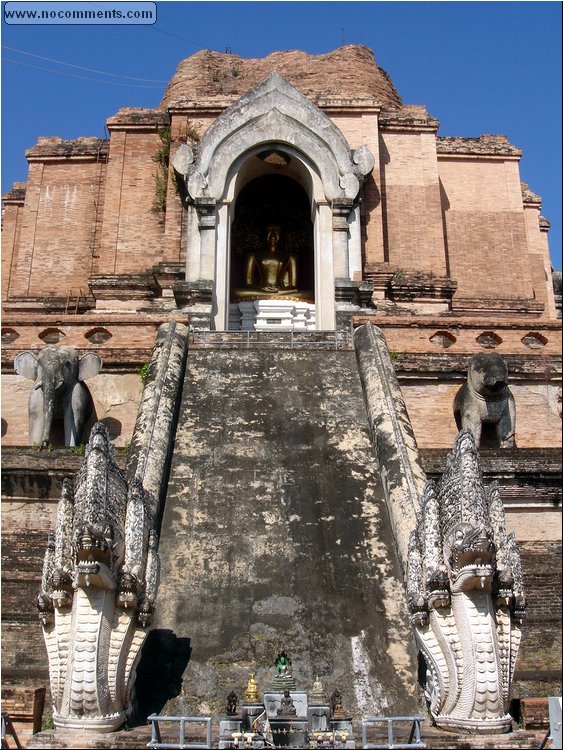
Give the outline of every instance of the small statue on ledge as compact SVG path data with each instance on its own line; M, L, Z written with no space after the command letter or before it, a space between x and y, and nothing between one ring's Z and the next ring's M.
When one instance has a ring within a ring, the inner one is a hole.
M258 691L258 686L255 677L254 673L251 673L247 685L245 693L244 698L245 703L255 704L260 702L260 697Z
M296 709L292 699L290 695L289 690L286 689L281 700L280 707L277 711L277 714L281 716L296 716Z
M276 674L272 682L271 688L273 692L282 692L286 690L295 690L296 686L295 681L292 675L291 666L292 662L284 650L277 655L275 662Z
M237 694L232 690L227 697L227 703L226 714L229 716L237 716L237 708L238 698Z
M313 685L310 700L311 705L325 705L327 702L327 700L322 683L317 675L317 677Z
M331 718L338 719L345 718L345 713L342 704L342 697L340 692L337 687L332 693L330 702L331 704Z

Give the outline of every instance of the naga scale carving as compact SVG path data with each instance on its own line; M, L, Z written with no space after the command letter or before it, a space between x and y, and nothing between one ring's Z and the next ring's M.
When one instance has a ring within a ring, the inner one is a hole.
M55 726L111 731L123 724L130 710L130 696L137 660L154 612L159 570L157 540L141 483L136 479L128 486L114 459L114 451L106 427L98 422L92 429L83 464L73 480L65 479L57 511L56 533L50 534L44 563L41 591L38 597L38 608L48 655Z
M418 526L410 537L407 589L411 619L417 643L426 662L426 694L432 716L438 726L446 730L479 733L497 733L509 731L511 719L507 712L525 605L520 558L514 537L506 532L504 512L497 485L493 484L486 489L483 484L478 453L471 430L465 429L459 433L442 478L438 483L431 481L426 484Z

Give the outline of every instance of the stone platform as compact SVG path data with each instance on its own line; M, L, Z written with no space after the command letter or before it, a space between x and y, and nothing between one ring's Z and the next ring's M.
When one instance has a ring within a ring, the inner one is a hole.
M260 331L292 330L299 331L314 331L316 323L315 312L315 305L304 301L277 299L265 299L261 300L250 300L229 304L229 330Z
M24 747L35 750L51 749L58 750L74 748L78 750L136 750L147 746L151 736L150 726L141 726L128 730L105 734L100 734L85 732L76 732L68 730L40 732L32 737ZM545 731L526 731L518 729L507 735L482 736L460 735L441 731L422 724L421 731L422 739L428 750L537 750L545 736ZM212 747L219 747L219 725L213 724ZM170 743L177 742L179 736L163 732L163 740ZM354 732L358 742L361 735L361 726L354 722ZM373 735L384 740L388 735L381 730ZM190 738L187 733L186 739L196 741L196 736Z

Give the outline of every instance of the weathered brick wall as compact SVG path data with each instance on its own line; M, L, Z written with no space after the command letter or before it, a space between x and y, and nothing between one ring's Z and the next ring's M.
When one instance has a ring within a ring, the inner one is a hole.
M105 164L92 160L48 161L42 162L37 160L30 163L25 205L23 211L20 238L10 276L9 294L13 297L25 297L66 296L69 290L87 290L95 252L96 217L101 186L105 175Z
M129 274L146 272L163 259L163 244L164 230L162 218L153 209L155 202L157 164L154 159L162 143L155 127L151 131L137 130L115 130L111 131L109 159L105 197L100 256L96 265L96 273L107 274Z
M381 132L379 145L381 177L381 197L383 204L383 227L386 258L394 269L431 272L438 276L445 276L447 270L442 216L434 134L422 132L405 133L395 132Z
M2 218L2 230L1 277L2 302L6 300L11 291L10 286L11 276L17 254L20 238L23 214L23 204L8 203L4 207Z
M545 542L560 542L562 534L561 527L561 510L555 506L552 510L544 509L527 511L519 509L513 511L509 509L506 520L508 533L514 533L517 541L525 540L530 542L534 541ZM529 496L531 503L536 498L532 490ZM505 496L501 487L501 497Z
M357 315L354 319L354 326L370 321L383 329L388 347L399 363L406 353L425 354L429 361L436 355L455 363L456 355L470 355L493 350L502 356L518 356L521 362L528 361L533 371L553 368L560 371L560 363L554 368L554 358L560 359L562 343L560 322L520 318L465 318L451 317L447 318L431 317L396 317ZM485 339L492 334L495 338L493 344ZM444 339L443 333L448 333L448 339Z
M13 513L4 513L3 507L2 518L3 525L1 558L2 562L2 637L1 642L3 679L12 680L23 685L46 686L48 682L47 660L44 642L35 604L40 584L43 558L47 537L48 528L40 529L11 529L11 524L15 521Z
M125 313L121 315L109 313L102 316L97 314L42 316L25 313L16 316L12 315L4 317L3 323L18 335L13 341L5 343L2 349L2 364L11 367L15 356L21 350L30 349L36 352L47 345L43 337L47 332L56 333L58 337L57 345L75 346L81 353L87 350L94 351L100 354L104 362L125 365L142 365L148 358L153 347L158 326L170 318L166 315L153 315L140 313L136 315Z
M562 611L561 540L547 541L519 542L523 567L525 591L528 602L527 614L522 631L523 637L516 668L514 697L545 697L560 693L561 682L562 644L561 631Z
M537 299L545 305L544 317L551 319L556 319L556 314L548 240L548 233L540 228L540 206L524 204L524 217L532 270L534 291Z
M533 290L522 201L522 194L517 160L505 161L501 159L460 157L456 160L438 155L438 165L447 238L448 256L451 276L459 283L455 298L496 298L519 297L529 299L533 297Z

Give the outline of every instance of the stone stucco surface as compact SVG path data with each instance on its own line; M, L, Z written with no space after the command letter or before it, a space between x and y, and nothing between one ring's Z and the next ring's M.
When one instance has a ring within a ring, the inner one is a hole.
M160 545L162 572L155 631L149 648L161 656L161 673L186 668L175 692L164 711L187 714L223 711L222 699L232 688L241 696L251 670L256 672L260 690L269 688L276 653L284 647L292 657L298 689L309 690L317 673L330 693L338 684L349 712L404 714L415 709L415 662L397 560L382 489L377 476L361 388L352 352L197 351L189 353ZM139 694L143 701L143 681L149 680L154 700L158 693L159 675L140 675Z

